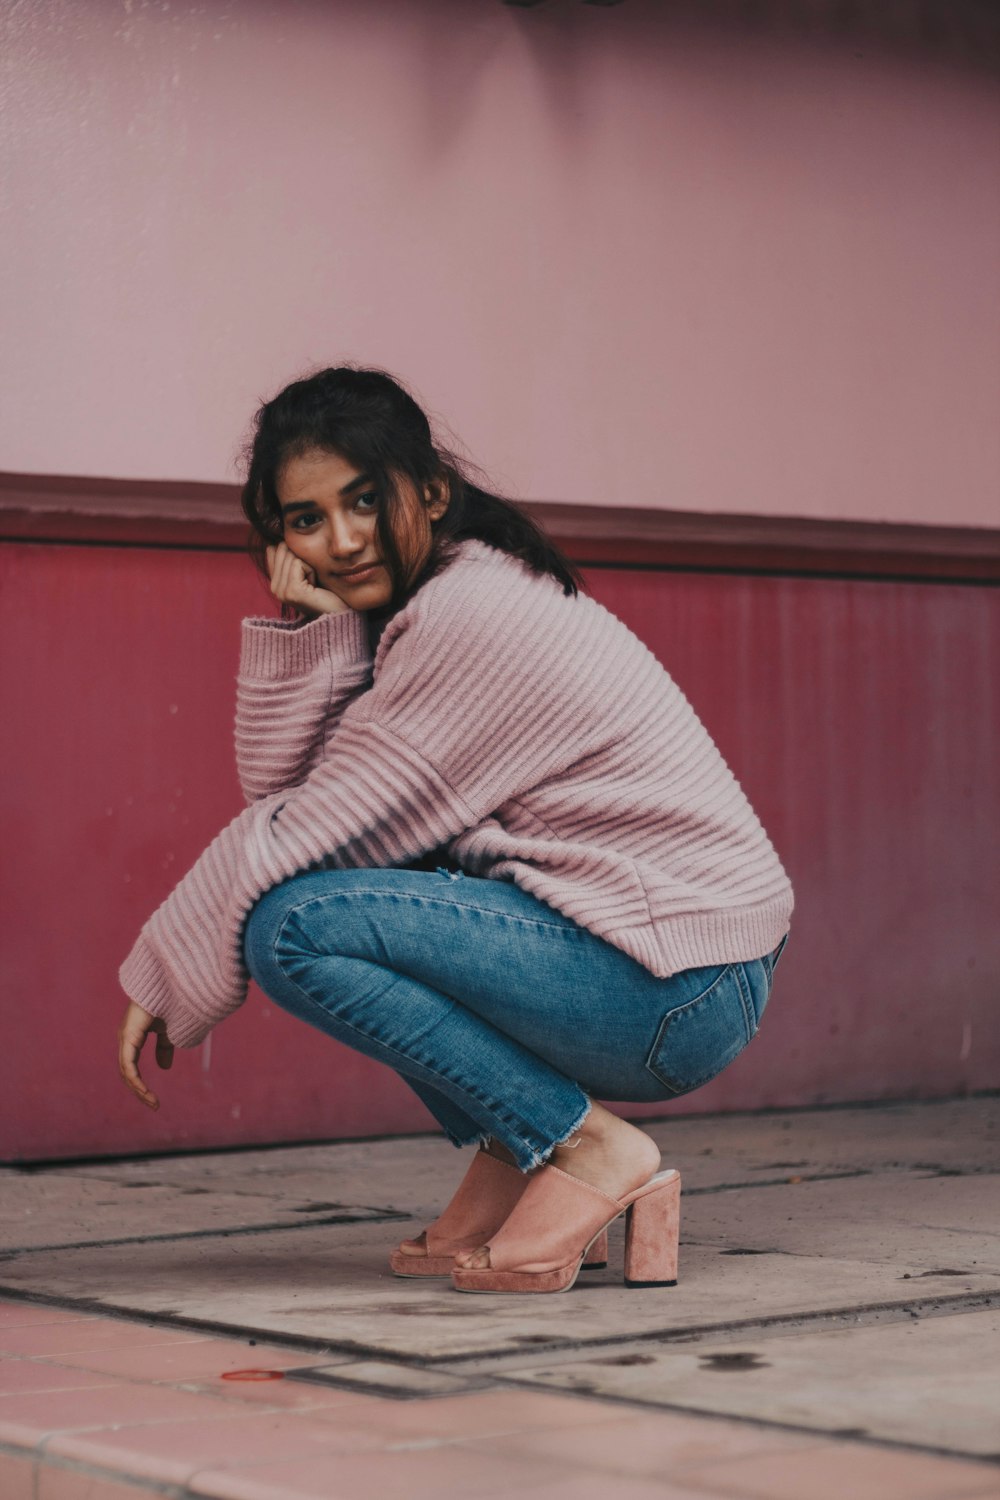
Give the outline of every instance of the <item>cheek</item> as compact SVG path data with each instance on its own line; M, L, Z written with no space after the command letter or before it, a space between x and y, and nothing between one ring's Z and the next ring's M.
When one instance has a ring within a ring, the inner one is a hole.
M285 544L294 555L305 561L315 549L315 538L301 534L291 529L286 529L283 538Z

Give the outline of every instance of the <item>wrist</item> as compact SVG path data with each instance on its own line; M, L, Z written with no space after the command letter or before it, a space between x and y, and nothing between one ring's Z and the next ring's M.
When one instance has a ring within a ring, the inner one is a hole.
M316 591L325 595L320 599L312 601L308 608L314 618L322 614L333 614L354 613L349 606L335 594L329 591Z

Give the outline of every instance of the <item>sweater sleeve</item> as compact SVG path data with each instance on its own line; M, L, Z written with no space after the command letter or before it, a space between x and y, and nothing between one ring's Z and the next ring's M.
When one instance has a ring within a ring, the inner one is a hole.
M235 733L236 759L241 788L248 803L301 782L322 756L324 743L334 731L347 704L370 683L371 655L364 616L353 611L321 616L306 624L266 618L245 619L242 628Z
M534 637L538 622L531 617L530 589L518 598L519 567L498 599L481 597L489 578L468 580L473 588L441 587L394 632L371 688L346 709L323 757L300 785L259 799L223 830L149 921L119 973L124 990L148 1011L166 1020L171 1041L191 1047L245 999L247 977L242 954L242 928L256 900L271 887L309 867L386 867L402 865L475 825L507 795L536 780L563 747L573 695L559 679L559 651L551 658Z

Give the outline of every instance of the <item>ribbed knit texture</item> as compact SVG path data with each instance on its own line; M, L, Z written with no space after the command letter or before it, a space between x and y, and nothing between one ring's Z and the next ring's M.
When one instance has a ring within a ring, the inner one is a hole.
M237 753L248 808L223 830L148 922L120 972L126 993L166 1023L176 1045L193 1046L246 996L241 931L253 903L273 885L309 867L398 867L441 845L467 873L515 882L663 977L690 967L752 959L772 951L787 931L793 902L789 879L745 796L679 687L628 628L591 598L566 598L558 584L478 541L466 541L446 569L426 583L386 627L372 663L365 620L355 612L324 616L302 626L267 619L245 621L238 692Z

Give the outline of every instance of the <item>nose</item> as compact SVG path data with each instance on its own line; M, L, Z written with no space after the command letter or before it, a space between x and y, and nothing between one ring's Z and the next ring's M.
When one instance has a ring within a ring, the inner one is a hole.
M364 549L366 542L365 535L350 515L336 513L331 517L328 538L328 549L332 559L344 559L356 556Z

